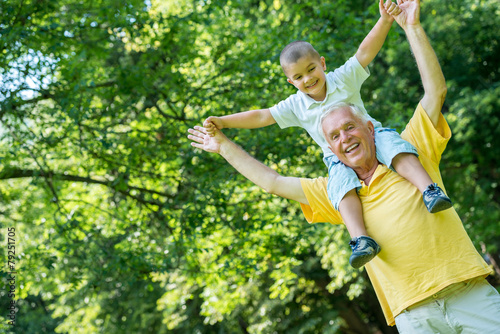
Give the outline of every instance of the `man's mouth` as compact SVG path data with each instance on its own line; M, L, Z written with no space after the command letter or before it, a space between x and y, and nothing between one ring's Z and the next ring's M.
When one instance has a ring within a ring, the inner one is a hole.
M357 144L354 144L348 147L345 151L346 153L350 153L353 150L359 146L359 143L355 143Z

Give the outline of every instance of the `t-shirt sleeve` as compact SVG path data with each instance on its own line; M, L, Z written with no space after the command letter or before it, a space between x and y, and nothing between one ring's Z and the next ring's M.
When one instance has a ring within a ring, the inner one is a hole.
M304 192L309 203L309 205L301 204L301 208L307 221L311 223L328 222L334 224L339 224L343 223L342 219L339 212L335 210L328 198L327 189L327 184L328 180L325 178L319 178L315 179L301 179L301 184Z
M438 123L436 127L433 124L428 115L419 102L419 104L415 112L404 130L401 134L401 138L413 144L417 149L420 155L425 155L437 164L439 164L442 154L446 147L448 142L451 137L451 130L443 115L440 114Z
M294 100L295 96L293 95L282 101L276 105L270 108L271 114L280 128L285 128L295 126L300 126L300 122L293 110Z
M336 81L339 81L348 86L351 91L360 91L361 87L365 80L369 77L370 73L368 67L364 69L355 56L353 56L347 60L345 64L338 68L333 72L334 77Z

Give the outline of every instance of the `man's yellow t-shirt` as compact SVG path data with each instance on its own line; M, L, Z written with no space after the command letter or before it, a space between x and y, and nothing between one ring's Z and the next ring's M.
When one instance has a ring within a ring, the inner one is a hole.
M423 202L421 193L408 181L384 165L378 165L368 187L361 181L362 187L359 193L363 208L363 214L368 235L375 239L381 247L381 252L365 266L389 325L394 325L396 316L406 308L436 293L451 284L480 276L486 276L492 272L475 248L467 234L459 217L453 208L434 214L428 212ZM419 159L433 180L444 190L439 169L441 156L451 135L450 129L442 114L435 128L420 103L414 115L401 136L417 148ZM301 179L301 183L310 205L301 205L307 221L311 223L319 222L342 223L342 218L328 200L326 177L316 179Z

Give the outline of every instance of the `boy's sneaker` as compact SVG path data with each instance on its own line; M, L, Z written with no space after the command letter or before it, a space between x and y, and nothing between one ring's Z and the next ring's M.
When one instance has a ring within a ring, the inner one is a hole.
M435 183L429 185L423 193L423 201L427 208L430 213L434 213L442 211L448 209L452 207L452 201L447 197L439 186Z
M349 243L353 252L350 257L349 261L352 267L356 268L360 268L375 257L379 253L381 249L375 240L367 236L361 236L352 238Z

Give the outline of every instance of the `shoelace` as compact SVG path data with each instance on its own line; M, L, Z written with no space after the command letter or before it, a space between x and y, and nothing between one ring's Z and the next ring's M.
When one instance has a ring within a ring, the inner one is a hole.
M439 192L439 190L436 185L437 184L432 184L428 186L425 192L426 192L426 195L431 196L432 196Z

